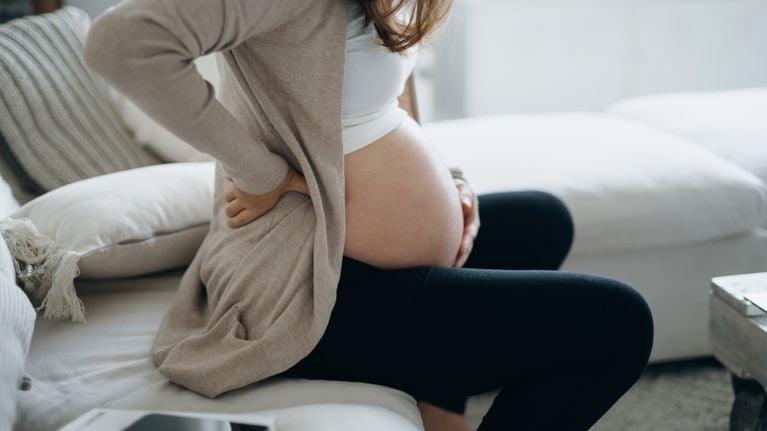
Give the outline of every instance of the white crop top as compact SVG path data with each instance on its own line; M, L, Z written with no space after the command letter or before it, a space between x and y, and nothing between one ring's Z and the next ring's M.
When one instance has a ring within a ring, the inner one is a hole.
M414 66L417 54L417 46L411 47L404 56L390 51L378 42L379 38L372 22L364 28L364 13L355 0L347 0L348 13L345 73L342 106L342 123L343 153L347 154L374 142L399 126L408 114L405 110L399 107L397 98L404 90L404 85Z

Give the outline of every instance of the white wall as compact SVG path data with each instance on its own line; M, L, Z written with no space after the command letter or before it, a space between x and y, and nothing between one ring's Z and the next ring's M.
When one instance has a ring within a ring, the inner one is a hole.
M417 91L423 121L507 112L538 112L568 110L602 110L607 104L631 96L662 92L714 90L767 85L767 0L455 0L446 28L434 37L432 49L423 49L417 68ZM94 17L119 0L64 0L68 4L83 8Z
M767 85L767 0L455 0L455 7L436 49L435 70L435 117L448 118L508 112L537 112L567 110L601 110L609 103L631 96L662 92L714 90Z

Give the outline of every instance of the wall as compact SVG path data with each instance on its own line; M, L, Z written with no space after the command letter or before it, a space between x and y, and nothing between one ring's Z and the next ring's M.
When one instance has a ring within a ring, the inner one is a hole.
M767 85L767 0L455 0L447 26L433 40L432 49L423 50L417 66L417 91L423 121L510 112L539 112L569 110L601 110L610 103L627 97L661 92L714 90ZM117 0L64 0L96 16Z
M435 86L436 118L449 118L509 112L539 112L565 110L601 110L609 103L631 96L664 92L714 90L767 85L767 0L455 0L455 7L437 47L434 72Z

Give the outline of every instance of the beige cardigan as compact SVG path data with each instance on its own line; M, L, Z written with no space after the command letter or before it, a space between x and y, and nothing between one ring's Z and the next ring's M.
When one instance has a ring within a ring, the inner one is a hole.
M341 104L345 61L346 9L345 0L126 0L95 19L84 46L85 63L165 127L196 148L212 155L216 160L214 203L210 230L180 282L179 289L160 326L151 353L158 370L175 383L211 398L289 369L313 349L324 332L335 302L344 246L345 224L344 170L341 135ZM275 188L286 176L287 162L304 175L312 198L297 192L286 192L272 210L249 224L236 229L228 227L224 199L226 172L244 190L258 194ZM220 103L214 96L213 87L196 72L192 59L215 51L221 76Z

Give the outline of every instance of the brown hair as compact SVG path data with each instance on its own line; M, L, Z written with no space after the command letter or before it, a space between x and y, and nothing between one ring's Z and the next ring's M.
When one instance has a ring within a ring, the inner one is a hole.
M402 52L419 43L436 30L445 18L452 4L452 0L355 0L365 12L365 26L373 22L383 45L393 52ZM394 18L406 5L411 5L407 21L403 22Z

